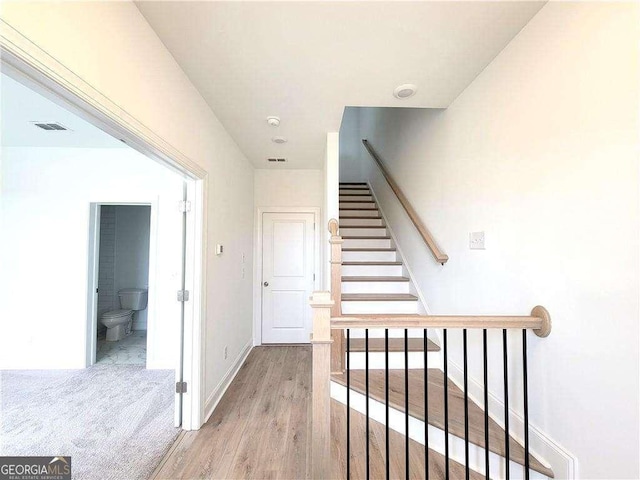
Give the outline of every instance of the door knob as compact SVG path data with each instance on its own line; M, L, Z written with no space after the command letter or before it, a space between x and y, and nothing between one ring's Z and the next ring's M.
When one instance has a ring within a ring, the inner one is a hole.
M270 284L266 281L262 284L266 287L270 286L268 285Z

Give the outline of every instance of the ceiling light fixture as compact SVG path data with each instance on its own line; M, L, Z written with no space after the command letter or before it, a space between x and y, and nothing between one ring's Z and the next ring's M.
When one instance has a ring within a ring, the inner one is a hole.
M267 122L270 126L274 127L278 127L280 124L280 118L276 116L268 116L267 118Z
M271 141L277 144L283 144L287 142L287 140L283 137L273 137Z
M408 98L416 94L417 89L416 85L412 84L404 84L395 88L393 93L395 97L399 99L403 99Z

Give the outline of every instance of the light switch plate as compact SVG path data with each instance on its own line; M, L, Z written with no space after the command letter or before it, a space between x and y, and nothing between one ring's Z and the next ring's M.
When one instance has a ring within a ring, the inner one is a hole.
M485 235L484 230L480 232L471 232L469 235L469 248L477 250L485 250Z
M215 251L216 255L221 255L223 252L223 245L217 243Z

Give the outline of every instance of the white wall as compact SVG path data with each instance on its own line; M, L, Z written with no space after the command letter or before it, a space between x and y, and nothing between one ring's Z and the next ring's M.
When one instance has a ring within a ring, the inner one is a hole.
M638 478L639 374L638 337L639 246L638 99L639 72L638 45L640 24L637 4L549 2L473 83L444 111L388 110L369 109L357 112L358 135L340 139L360 151L349 171L343 166L341 173L362 171L358 179L371 181L433 314L527 314L536 303L547 307L553 319L553 332L544 340L530 335L529 354L530 417L533 424L578 458L580 478ZM361 138L368 138L388 164L392 174L450 259L444 267L435 263L359 143ZM520 386L518 335L512 335L511 384L519 400ZM474 231L486 231L486 251L469 251L467 234ZM473 349L470 361L472 376L482 383L479 349ZM501 371L492 368L491 391L501 399ZM499 337L493 337L490 365L501 366ZM451 342L452 359L461 366L459 336ZM521 401L510 405L521 413ZM477 345L479 338L475 333L470 340Z
M180 287L182 218L177 206L183 195L183 179L175 173L131 149L46 148L4 147L2 151L1 180L2 186L0 245L0 315L1 323L0 368L41 369L85 368L85 341L88 321L87 308L90 211L90 203L151 203L155 215L154 240L155 259L149 302L148 368L174 368L177 364L180 309L174 294ZM128 283L139 272L125 271L135 262L119 248L133 228L116 229L116 244L114 289L135 286Z
M149 282L150 217L150 207L144 206L116 205L115 210L116 215L115 236L115 273L114 278L115 294L114 305L119 306L118 291L125 288L148 288ZM134 324L134 330L147 330L148 308L135 313ZM167 292L167 298L171 298L171 292ZM163 258L157 259L162 262ZM164 238L157 240L164 241ZM174 235L179 234L179 230Z
M69 80L76 75L87 82L144 125L208 172L207 183L206 239L207 246L206 275L205 354L203 400L210 402L215 400L224 379L251 340L252 322L252 283L249 277L241 278L238 258L245 252L248 270L252 267L253 215L253 168L132 2L96 2L51 4L17 3L3 5L1 18L67 68ZM215 257L214 243L226 244L226 255ZM224 360L222 352L224 345L228 346L228 358Z
M328 230L328 221L334 218L339 220L339 198L340 154L340 141L338 132L331 132L327 134L327 144L326 148L323 172L324 180L324 213L321 228L324 233L320 238L324 243L323 253L324 257L323 263L324 267L323 271L324 273L323 289L330 290L331 282L330 276L331 246L329 242L331 235Z
M324 182L321 170L291 170L269 169L256 169L255 174L255 207L322 207Z

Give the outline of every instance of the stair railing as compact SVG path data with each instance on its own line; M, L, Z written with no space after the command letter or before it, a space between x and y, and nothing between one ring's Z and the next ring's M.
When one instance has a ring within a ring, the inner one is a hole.
M429 420L428 337L428 329L443 329L443 381L445 478L449 480L453 465L449 450L449 426L448 329L461 329L463 338L463 384L464 406L465 478L469 478L470 467L469 456L469 406L467 330L472 329L481 330L483 339L484 411L484 447L485 457L484 464L486 478L490 478L490 451L496 451L497 445L490 443L489 427L490 421L487 384L488 368L487 333L493 330L502 330L502 344L504 404L504 444L499 447L505 459L505 478L509 478L510 441L509 420L508 329L520 330L522 335L522 353L524 433L524 459L525 479L529 478L530 467L527 368L527 331L532 330L538 337L547 337L551 331L551 318L543 306L534 307L530 315L520 316L436 315L335 315L340 309L335 306L340 300L340 280L336 276L340 268L333 269L340 259L338 251L332 258L332 292L314 292L310 302L313 312L312 357L312 435L310 446L311 474L314 479L333 479L331 449L331 374L340 372L335 366L337 351L346 363L346 402L347 406L346 429L346 479L352 478L351 439L351 382L349 365L350 329L364 329L365 357L366 438L370 438L369 391L369 329L384 329L385 374L386 444L386 478L390 479L389 441L389 329L401 329L404 333L404 390L405 432L409 432L409 358L408 329L423 329L424 373L423 388L425 429L424 448L426 466L429 458ZM331 219L332 251L341 249L336 220ZM405 458L404 475L408 479L410 475L409 449L410 437L405 434ZM366 441L365 477L369 479L370 469L369 441ZM429 478L427 465L425 474Z
M436 260L443 265L447 262L449 257L439 248L433 237L409 201L391 175L385 166L384 163L372 146L365 138L361 141L379 168L384 177L401 204L420 235Z

